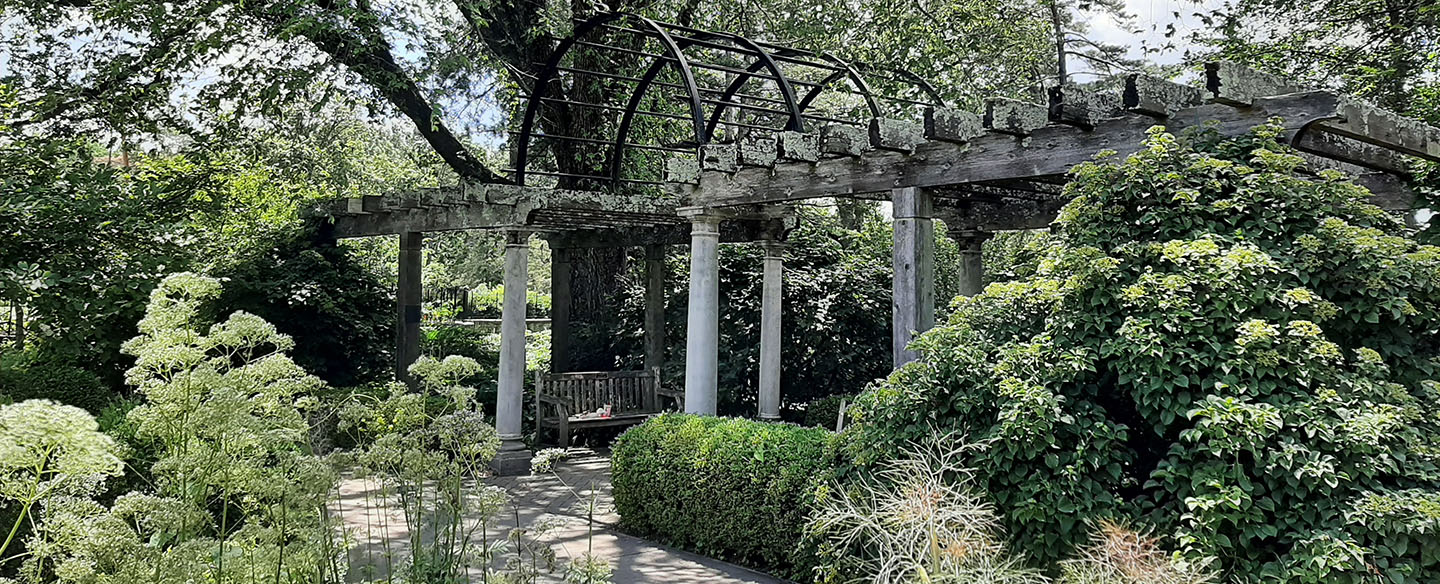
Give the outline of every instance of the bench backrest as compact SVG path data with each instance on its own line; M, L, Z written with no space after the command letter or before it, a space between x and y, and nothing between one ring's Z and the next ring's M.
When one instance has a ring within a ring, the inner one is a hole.
M595 411L610 403L612 414L659 412L660 405L657 395L659 384L659 371L657 367L647 371L583 372L560 373L556 374L537 373L537 391L541 394L567 404L571 415Z

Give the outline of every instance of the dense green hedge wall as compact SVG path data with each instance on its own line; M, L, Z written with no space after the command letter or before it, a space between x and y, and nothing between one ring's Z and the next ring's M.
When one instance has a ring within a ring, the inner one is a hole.
M46 399L81 408L93 413L99 413L109 403L118 397L97 375L85 369L65 363L36 357L28 353L0 356L0 401L20 402L32 399Z
M615 442L612 459L614 500L624 530L688 550L800 580L809 576L813 560L799 543L816 487L829 477L830 463L825 452L833 434L820 429L728 418L664 414L626 432Z
M1065 191L1071 197L1033 277L991 286L975 297L957 300L953 317L915 343L923 357L860 396L843 448L862 466L893 457L915 440L938 431L956 433L986 447L965 450L963 461L996 505L1015 544L1043 562L1062 557L1086 538L1085 522L1112 517L1147 524L1188 559L1211 560L1226 582L1440 583L1440 329L1440 248L1416 244L1400 221L1367 202L1370 194L1337 171L1304 169L1305 161L1279 142L1281 128L1268 124L1243 139L1223 140L1202 133L1187 139L1154 130L1141 151L1123 159L1112 156L1075 168Z

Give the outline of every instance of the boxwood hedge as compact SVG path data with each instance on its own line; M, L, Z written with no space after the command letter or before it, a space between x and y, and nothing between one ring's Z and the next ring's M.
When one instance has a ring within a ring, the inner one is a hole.
M816 487L828 478L831 466L826 454L833 433L821 429L727 418L664 414L626 432L615 442L612 459L614 499L623 530L684 549L793 578L804 579L811 571L814 555L800 543Z

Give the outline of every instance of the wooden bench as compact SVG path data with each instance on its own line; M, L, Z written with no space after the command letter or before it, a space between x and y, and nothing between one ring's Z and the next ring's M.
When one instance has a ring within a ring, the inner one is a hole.
M538 373L536 379L536 408L537 442L543 443L544 432L548 427L556 430L558 446L568 447L572 430L588 428L622 426L638 424L663 410L661 398L674 400L677 410L683 405L683 392L661 389L658 367L647 371L579 372L552 374ZM603 417L595 413L610 405L610 416Z

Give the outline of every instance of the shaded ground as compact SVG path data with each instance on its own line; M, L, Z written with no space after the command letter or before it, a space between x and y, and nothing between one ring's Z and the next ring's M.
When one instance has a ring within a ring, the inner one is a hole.
M511 502L497 525L485 530L487 539L505 538L517 523L529 527L541 524L553 526L537 537L554 551L561 567L541 581L560 582L565 563L583 556L588 550L614 567L614 583L661 582L668 584L713 583L780 584L781 580L720 561L677 550L617 532L613 527L618 520L611 501L609 459L603 455L576 449L570 460L557 464L554 472L537 476L492 478L486 484L502 487L510 494ZM373 480L348 478L341 482L338 509L355 544L350 553L350 582L383 580L391 566L398 568L407 556L409 537L399 504L383 505L383 487ZM596 511L592 527L587 519L592 493ZM471 578L479 582L479 569L474 570ZM472 539L478 543L482 537L478 530Z

